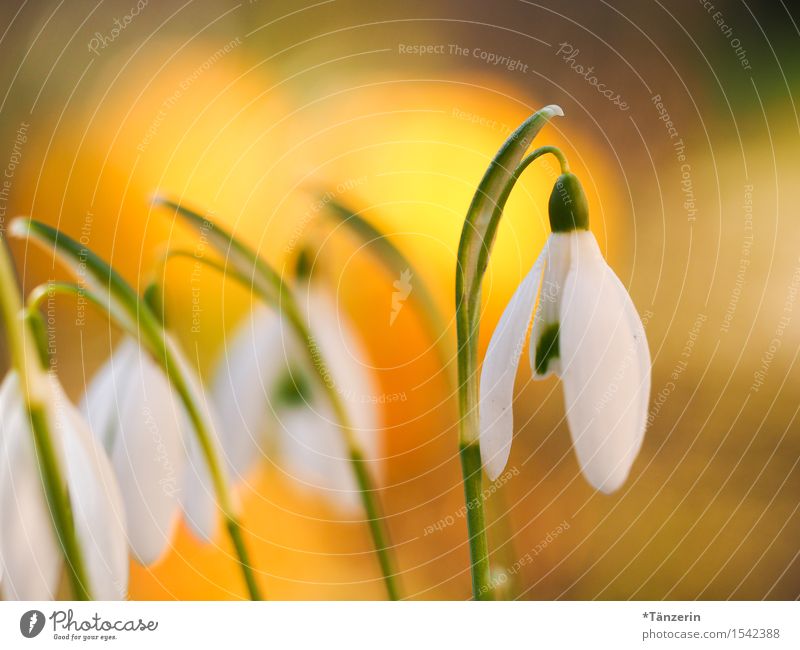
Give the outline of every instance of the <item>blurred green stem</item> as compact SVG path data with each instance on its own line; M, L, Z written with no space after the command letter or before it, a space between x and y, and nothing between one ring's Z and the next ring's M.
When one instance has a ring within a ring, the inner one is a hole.
M49 379L41 362L40 351L34 341L36 334L26 326L28 320L22 307L14 269L5 240L0 243L0 309L9 347L12 365L18 376L20 391L24 399L33 436L43 489L50 512L55 533L65 561L65 565L73 596L77 600L91 600L91 595L82 553L75 530L64 475L59 465L52 435L47 401L49 393L45 387Z
M107 264L92 252L56 229L36 221L27 219L15 219L10 228L12 234L49 246L88 282L86 287L68 283L52 283L39 286L31 292L30 305L38 305L46 295L55 292L88 299L103 309L114 323L141 343L161 367L179 396L188 414L211 477L218 507L222 512L251 600L260 600L261 596L243 540L241 525L233 503L220 459L213 441L213 430L203 413L200 396L195 394L180 358L180 353L168 338L158 317L125 281Z
M350 419L339 392L329 379L330 375L319 350L306 324L300 315L294 300L284 303L283 313L297 334L305 343L304 348L307 352L308 360L316 371L321 384L327 396L342 429L350 460L359 489L368 524L385 583L388 595L391 600L398 600L399 594L395 579L396 570L392 560L389 539L382 523L384 518L377 495L377 491L367 470L366 461L360 445L354 433Z
M191 257L196 261L222 272L224 276L230 275L247 289L256 293L265 302L285 318L305 351L336 416L345 441L378 561L389 598L395 600L400 597L397 585L395 565L376 488L366 466L365 455L354 433L350 419L341 397L334 384L329 379L330 375L321 350L317 347L306 322L302 317L293 294L281 277L253 250L211 221L195 212L171 201L160 198L160 204L174 210L194 228L204 234L220 255L225 256L226 265L179 250L171 254L168 250L162 258L164 262L171 257Z

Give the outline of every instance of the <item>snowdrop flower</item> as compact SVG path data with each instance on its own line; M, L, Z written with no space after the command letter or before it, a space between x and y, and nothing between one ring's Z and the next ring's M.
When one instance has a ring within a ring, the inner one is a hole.
M15 271L5 240L0 240L0 313L12 366L0 386L0 561L3 598L41 600L55 598L62 574L68 574L74 598L122 599L127 592L128 566L126 535L122 502L110 465L101 448L95 444L85 422L66 396L54 374L48 372L35 342L39 330L36 310L24 311L21 303Z
M215 535L217 523L217 505L209 472L184 406L163 370L133 338L126 337L91 380L80 406L96 438L106 449L120 485L128 524L131 550L138 561L146 566L156 562L166 550L181 510L190 529L200 540L209 541ZM194 377L186 362L182 362L183 375ZM194 380L195 390L199 390L199 381ZM210 411L205 415L215 421Z
M301 342L274 310L258 305L234 332L216 365L211 388L212 399L221 418L227 425L222 435L222 443L230 464L231 475L241 476L249 471L259 459L274 451L282 468L302 485L322 490L336 506L352 510L361 502L348 452L335 414L304 349L306 342ZM372 379L364 364L365 355L350 323L338 311L329 293L315 283L307 283L296 290L298 304L305 307L305 315L311 335L312 354L324 358L328 370L325 379L341 395L357 438L367 460L375 460L379 454L377 438L377 411L370 402L377 393Z
M13 369L6 376L0 388L0 562L3 568L2 591L5 599L42 600L55 598L64 564L62 551L57 537L44 487L28 409L25 402L18 373ZM105 600L124 598L127 590L128 574L127 541L122 500L110 465L101 447L96 445L82 416L69 401L54 375L44 375L40 388L58 465L62 467L75 531L87 576L89 593L95 598Z
M589 232L588 203L577 177L568 172L560 175L549 201L551 236L526 278L521 282L495 329L482 368L480 386L480 441L482 462L490 479L495 480L505 468L511 447L513 427L512 401L514 380L532 316L534 322L530 339L530 364L536 380L555 373L563 385L568 426L583 474L594 488L610 494L622 485L641 446L646 425L650 385L651 361L643 325L623 284L603 259L595 237ZM538 294L538 307L532 315Z

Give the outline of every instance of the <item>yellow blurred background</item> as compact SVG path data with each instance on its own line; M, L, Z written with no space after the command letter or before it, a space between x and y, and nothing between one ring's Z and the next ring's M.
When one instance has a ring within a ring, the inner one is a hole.
M485 168L510 131L540 106L557 102L567 114L544 129L536 143L561 146L589 193L593 232L644 318L654 365L649 430L630 479L617 495L596 494L581 477L570 444L557 380L532 383L527 367L518 376L513 474L492 497L490 531L494 562L512 597L537 599L796 598L800 593L800 493L797 354L800 347L798 216L798 36L785 10L720 1L712 13L696 2L669 8L647 3L483 2L143 2L14 2L1 5L0 163L11 185L0 206L2 228L15 215L28 214L81 238L142 291L164 246L192 245L192 235L149 200L159 192L208 211L288 276L303 243L316 246L318 268L363 336L383 395L403 395L381 408L386 474L381 494L407 598L469 598L468 554L456 438L455 363L442 368L414 296L390 325L392 276L318 204L326 190L375 225L407 256L436 299L449 327L438 335L452 356L455 255L465 211ZM267 596L278 599L381 599L384 590L362 518L345 518L265 460L238 489L260 582ZM546 160L531 166L508 203L484 285L481 355L502 310L548 236L546 202L558 169ZM246 595L226 538L202 546L181 528L168 558L151 568L132 564L130 599L227 599ZM193 333L189 264L175 261L166 275L169 325L204 374L251 300L244 290L209 273L203 275L199 332ZM76 327L74 303L57 300L58 374L75 400L120 335L96 312ZM43 253L12 244L25 289L67 274ZM625 102L624 109L601 92L598 83Z

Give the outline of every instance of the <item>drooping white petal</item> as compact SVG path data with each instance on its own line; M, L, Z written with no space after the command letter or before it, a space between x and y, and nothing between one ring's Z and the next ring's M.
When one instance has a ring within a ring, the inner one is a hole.
M204 454L195 436L191 435L187 438L188 456L188 461L181 492L181 500L184 513L184 518L189 528L198 539L205 542L213 540L217 530L218 508L213 483ZM215 445L221 458L221 447L216 440Z
M381 453L380 437L377 430L379 424L376 404L380 394L370 367L368 356L349 318L338 310L334 298L322 287L311 284L306 295L309 328L320 353L324 358L330 375L329 380L342 398L357 439L367 459L377 459Z
M286 343L282 335L280 320L275 311L262 305L255 308L233 332L212 373L211 393L210 397L221 422L226 423L219 432L221 444L234 480L241 477L262 457L265 434L270 428L269 424L274 418L267 397L276 379L286 366L284 347Z
M2 592L5 598L24 600L46 600L55 598L63 557L54 530L40 475L28 414L23 403L17 372L8 372L2 386L2 410L0 420L0 514L2 521L0 527L0 560L3 566Z
M95 439L100 442L110 456L118 439L121 406L130 398L128 387L132 380L138 345L131 338L126 338L118 344L110 358L96 372L89 383L79 404L79 409L86 420Z
M505 468L509 456L513 434L513 393L515 378L527 335L549 246L548 242L531 269L512 297L495 329L485 356L481 372L480 389L480 446L483 465L490 480L495 480Z
M280 455L282 468L300 487L321 491L325 498L338 507L347 510L358 508L360 501L358 488L341 431L335 423L331 409L325 403L320 403L315 410L300 406L280 411L279 424L281 434Z
M186 413L183 428L187 461L180 494L180 498L184 513L184 518L191 531L202 541L210 541L216 536L219 509L211 475L205 455L198 440L196 431ZM219 437L220 421L207 395L203 392L201 383L195 372L182 355L178 354L176 361L180 364L182 375L188 379L189 387L200 409L201 415L206 423L209 442L220 464L219 470L223 481L228 482L228 471ZM177 353L178 346L172 346Z
M66 462L66 478L72 516L87 575L91 595L94 599L103 600L123 599L127 591L129 563L128 548L123 501L111 466L101 446L96 443L80 413L69 401L55 378L51 377L54 387L54 400L50 407L58 421Z
M333 298L320 286L312 285L298 292L299 299L306 311L315 352L326 364L325 380L338 394L348 415L354 436L366 461L371 461L368 471L379 478L382 472L380 435L377 405L380 396L368 364L368 358L348 318L338 310ZM330 405L328 397L311 368L305 367L310 394L302 397L308 400L279 410L277 426L280 436L280 454L282 465L300 484L320 488L334 505L344 509L352 509L359 506L359 494L343 433ZM297 381L306 381L296 376Z
M588 481L596 488L606 493L615 492L624 482L643 441L650 384L650 356L641 321L626 290L602 257L593 235L587 232L576 232L571 267L564 290L559 341L567 419L580 465Z
M124 501L131 549L138 561L146 565L156 562L166 550L173 531L181 501L179 497L186 465L186 450L182 439L187 430L183 407L161 369L133 339L125 339L92 381L82 404L96 438L107 440L110 455Z

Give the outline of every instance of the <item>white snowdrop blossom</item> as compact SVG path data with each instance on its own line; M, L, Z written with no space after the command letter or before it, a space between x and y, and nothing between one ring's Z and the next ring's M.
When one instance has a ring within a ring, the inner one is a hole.
M594 235L589 232L587 202L576 176L566 172L558 179L550 200L551 234L543 250L507 306L493 334L482 368L480 386L480 439L482 462L491 481L500 475L508 461L513 433L513 386L531 319L533 323L530 339L530 364L536 380L554 373L563 384L567 421L582 472L592 486L608 494L622 487L641 446L646 426L651 377L651 360L643 324L625 287L603 258Z
M365 363L366 356L350 322L338 311L335 303L324 287L310 282L301 284L296 291L298 305L302 307L311 335L311 342L300 341L280 316L265 306L257 306L232 333L216 365L211 387L212 399L221 418L227 425L223 431L222 442L233 476L242 476L251 470L258 460L273 456L280 467L301 485L322 491L335 506L351 510L361 503L349 456L335 413L303 346L310 345L315 362L325 360L324 381L341 395L356 437L367 461L375 461L379 455L377 410L374 404L377 389Z
M181 511L191 531L204 542L214 538L217 526L217 504L209 471L183 403L162 369L136 341L128 337L120 342L113 353L92 379L81 403L81 407L97 440L103 444L110 458L122 492L132 552L140 564L149 565L161 558L170 541ZM200 384L186 362L182 361L182 375L193 379L193 390L200 391ZM205 414L207 421L217 422L210 408Z
M0 564L2 568L2 593L5 598L27 600L55 599L64 566L64 558L56 533L41 476L30 416L22 392L18 373L12 369L6 376L0 388ZM63 468L71 515L86 572L88 590L94 598L104 600L125 598L128 581L128 548L122 498L110 464L101 446L96 444L82 416L66 396L54 375L48 374L40 387L44 394L40 396L53 440L57 462Z

